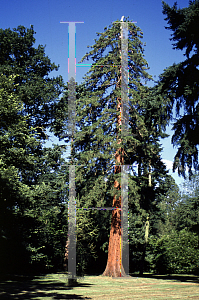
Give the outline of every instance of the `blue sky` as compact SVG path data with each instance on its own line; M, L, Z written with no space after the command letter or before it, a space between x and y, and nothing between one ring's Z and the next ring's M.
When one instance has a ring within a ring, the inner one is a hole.
M109 26L111 22L115 21L123 16L127 17L136 22L143 32L143 42L146 43L145 52L145 56L150 68L149 73L154 77L158 78L158 75L162 73L164 69L174 63L178 63L184 59L182 51L172 49L172 43L169 39L172 32L164 28L167 24L162 13L162 5L161 0L103 0L99 1L91 0L84 1L84 0L69 1L65 0L35 0L31 1L25 0L2 0L0 12L0 28L16 28L19 24L29 28L32 23L36 32L36 45L41 44L46 46L46 54L50 57L51 61L60 65L59 71L52 74L53 76L62 75L66 83L68 79L67 53L68 49L68 24L60 24L60 21L84 21L84 24L77 24L76 29L76 56L78 62L88 50L87 45L94 45L94 39L97 38L96 32L103 32L104 27ZM171 137L166 139L163 143L164 151L163 149L162 157L170 166L176 151L170 144ZM89 69L83 67L77 69L77 73L76 78L77 82L82 82L82 77ZM179 0L178 7L182 8L188 6L190 0ZM172 174L178 184L183 181L177 174ZM167 0L165 2L172 6L175 1ZM169 135L172 130L168 129Z

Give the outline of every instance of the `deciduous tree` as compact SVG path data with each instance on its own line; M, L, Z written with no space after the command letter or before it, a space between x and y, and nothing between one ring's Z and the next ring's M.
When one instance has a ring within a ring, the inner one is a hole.
M61 77L50 78L49 73L57 68L45 54L43 46L34 47L35 40L33 27L28 29L20 25L17 29L0 29L0 150L0 225L2 248L1 262L5 264L5 270L14 269L18 271L29 263L39 262L41 266L52 266L53 257L58 257L64 244L59 242L59 246L55 246L67 231L66 222L60 221L63 216L62 209L63 193L66 188L67 176L63 171L60 146L52 149L43 149L43 142L48 138L46 130L51 129L57 116L55 106L59 101L59 96L62 92L63 82Z

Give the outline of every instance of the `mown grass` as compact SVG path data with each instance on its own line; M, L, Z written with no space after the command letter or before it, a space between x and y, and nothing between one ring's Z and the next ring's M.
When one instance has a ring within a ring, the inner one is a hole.
M145 274L139 278L137 275L127 278L112 278L100 276L86 276L83 278L78 280L77 285L73 287L68 285L67 276L68 275L61 273L30 277L26 276L5 276L1 278L0 287L0 299L23 300L33 300L31 299L40 300L67 299L112 299L116 300L123 299L143 299L148 300L163 299L199 299L199 277L192 275L174 275L170 276Z

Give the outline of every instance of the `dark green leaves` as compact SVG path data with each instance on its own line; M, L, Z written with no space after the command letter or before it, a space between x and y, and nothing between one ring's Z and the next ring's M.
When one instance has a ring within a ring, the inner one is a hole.
M186 167L188 168L189 174L192 175L192 168L198 169L198 147L199 141L197 137L198 135L198 110L199 88L198 84L199 78L199 58L198 54L199 46L199 36L198 32L199 22L199 1L192 1L187 8L177 9L177 2L171 7L163 1L163 12L170 27L165 27L173 31L171 40L175 41L174 48L182 50L185 49L186 60L177 64L174 64L165 70L163 74L161 74L160 79L156 87L156 91L160 94L162 99L166 104L171 120L175 109L176 113L176 118L173 126L174 132L172 139L173 145L177 147L177 151L174 162L174 169L178 168L178 174L185 176Z

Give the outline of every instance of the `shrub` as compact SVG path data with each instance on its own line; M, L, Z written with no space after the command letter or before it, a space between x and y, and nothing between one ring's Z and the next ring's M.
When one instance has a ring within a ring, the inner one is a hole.
M199 251L198 247L199 243L199 237L194 233L187 231L187 229L184 229L178 232L173 230L170 234L164 235L158 238L156 237L152 237L149 239L149 243L147 247L147 251L146 260L150 266L151 270L161 274L170 273L168 274L175 273L175 274L182 273L198 273L199 269Z

